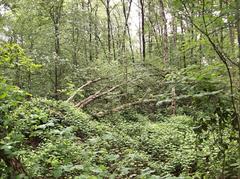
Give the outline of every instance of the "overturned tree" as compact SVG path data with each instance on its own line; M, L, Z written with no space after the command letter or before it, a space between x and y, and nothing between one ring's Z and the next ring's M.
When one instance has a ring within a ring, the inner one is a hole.
M101 78L96 78L98 79L88 81L88 82L83 85L76 90L73 95L69 97L66 101L68 102L72 101L77 94L84 88L88 86L101 80L103 79Z
M95 94L91 95L85 99L79 102L76 106L76 107L83 108L87 106L88 104L101 97L108 94L113 91L117 89L124 84L119 84L121 85L117 85L105 91L103 91L104 88L96 92Z
M112 92L118 89L122 86L126 84L127 83L133 82L139 79L138 77L137 79L135 79L129 82L128 80L128 82L124 82L120 84L116 85L112 87L108 87L106 86L101 89L93 94L84 99L76 104L75 107L82 108L86 107L86 106L95 101L95 100L107 95L108 95ZM102 79L98 79L94 80L94 81L90 83L91 82L86 83L86 84L79 88L80 90L77 90L74 94L73 96L72 96L67 100L68 102L72 100L75 95L84 87L88 85L98 81Z
M96 117L103 117L109 114L111 114L115 112L119 112L130 107L145 104L152 103L156 103L157 106L161 106L168 105L172 104L173 100L177 102L177 101L190 99L199 98L206 96L214 96L219 94L224 91L222 90L217 90L219 91L207 92L198 94L190 95L184 95L173 98L175 99L170 98L163 100L159 101L157 98L140 100L133 102L124 104L107 111L103 112L99 112L95 114L92 114Z

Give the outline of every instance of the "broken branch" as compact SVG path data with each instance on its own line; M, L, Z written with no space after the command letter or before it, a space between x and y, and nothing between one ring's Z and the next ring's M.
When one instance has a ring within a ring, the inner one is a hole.
M102 89L95 93L96 94L91 95L85 99L79 102L76 106L76 107L83 108L88 105L88 104L101 97L115 90L124 84L119 84L121 85L117 85L103 92L102 91L101 93Z
M76 90L73 95L69 97L66 101L66 102L70 102L72 99L73 101L73 99L81 90L87 86L88 86L101 80L103 78L96 78L98 79L88 81L88 82L83 85Z

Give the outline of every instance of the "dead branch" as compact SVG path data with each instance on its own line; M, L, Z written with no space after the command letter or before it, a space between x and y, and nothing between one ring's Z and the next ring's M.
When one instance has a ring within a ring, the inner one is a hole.
M72 99L73 101L73 99L81 90L87 86L88 86L101 80L103 79L101 78L96 78L98 79L88 81L88 82L83 85L76 90L73 95L69 97L66 101L66 102L70 102Z

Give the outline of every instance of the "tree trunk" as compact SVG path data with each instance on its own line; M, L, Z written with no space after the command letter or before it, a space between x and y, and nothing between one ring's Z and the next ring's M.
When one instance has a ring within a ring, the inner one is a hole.
M60 21L62 13L63 4L64 0L59 0L61 1L55 2L57 3L53 5L50 10L50 16L53 23L54 29L54 39L55 43L54 45L55 49L54 60L54 98L56 99L60 98L59 97L58 91L60 87L60 83L59 76L61 76L61 69L59 65L60 51Z
M168 52L169 54L168 49L168 33L167 20L165 12L165 8L164 5L163 0L159 0L160 6L160 12L162 19L163 25L162 23L163 27L163 41L162 39L163 45L163 61L165 65L168 63Z
M235 0L236 6L236 13L235 17L236 21L237 37L238 47L238 78L239 76L238 83L238 90L237 92L239 96L240 92L240 4L239 0ZM239 136L237 137L239 137L238 141L239 145L239 150L238 148L239 156L237 157L240 157L240 115L239 117L240 111L240 105L238 100L237 102L238 120L238 132ZM240 167L238 170L238 178L240 178Z
M184 28L183 19L181 16L181 50L183 63L183 67L186 68L187 66L186 61L185 46L184 32Z
M108 0L106 1L106 5L107 21L107 36L108 52L108 59L110 62L111 52L111 23L110 8L110 0Z
M97 18L98 20L98 3L95 8L94 17L94 22L95 20L94 27L94 35L95 45L94 43L95 51L95 58L98 59L99 47L98 49L99 44L98 41L99 43L98 36L98 32L99 34L98 29L98 24L96 20ZM103 50L105 53L105 49L103 46Z
M174 61L177 56L178 51L176 47L177 47L177 20L176 22L177 18L174 16L176 16L173 12L173 15L171 25L172 26L171 29L173 38L172 36L171 54L170 52L171 56L171 64L177 65L176 64L175 62L174 64Z
M224 38L223 33L223 29L221 29L220 32L220 47L223 48ZM220 8L219 6L220 10L220 14L222 14L223 4L223 0L219 0L219 4Z
M122 5L125 23L124 28L123 36L122 45L123 53L127 52L126 51L126 39L128 36L129 47L131 51L131 56L133 63L134 61L134 54L133 49L131 36L128 22L130 14L132 4L132 0L129 1L128 5L128 9L126 8L126 4L125 0L122 0Z
M88 8L89 20L88 18L89 22L89 42L88 46L90 47L88 47L89 53L89 60L91 61L93 60L92 45L93 47L92 40L92 30L93 32L92 28L93 30L92 26L93 28L92 12L93 12L92 7L91 0L88 0Z
M146 56L146 47L145 32L145 15L144 4L144 0L140 0L141 16L141 33L142 49L142 56L143 62L145 62Z

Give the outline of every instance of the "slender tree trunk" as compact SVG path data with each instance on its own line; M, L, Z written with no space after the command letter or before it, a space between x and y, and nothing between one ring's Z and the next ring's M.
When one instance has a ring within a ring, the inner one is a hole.
M185 46L184 32L184 28L183 19L181 16L181 42L182 46L181 44L181 50L183 63L183 67L186 68L187 66L186 61Z
M154 45L154 49L155 47L158 51L161 47L160 48L160 43L158 37L159 35L155 28L155 25L149 16L149 20L151 27L151 28L153 31L153 35L155 40L156 46L156 48Z
M88 36L85 37L84 35L82 38L83 48L84 56L83 60L84 58L87 65L89 62L89 40ZM83 5L81 6L83 11L86 11L84 12L88 11L88 6L87 2L84 1L86 0L82 0L81 4ZM89 24L85 23L84 22L82 29L84 30L82 31L89 32ZM86 17L89 19L89 16Z
M92 15L93 12L92 7L91 0L88 0L88 6L89 20L89 49L88 47L89 51L89 60L92 61L93 59L92 46L93 48L92 39L92 33L93 29L92 31L93 27L92 29L93 24Z
M80 28L76 27L76 24L72 24L72 41L73 45L72 54L72 61L73 65L77 66L78 64L77 56L79 48L78 45L79 45L78 41L79 43L79 29Z
M171 63L176 65L177 64L173 62L177 56L176 53L177 55L178 51L176 47L177 47L177 23L176 18L174 12L173 15L171 24L172 28L171 26L172 32L172 46L171 44L172 49L170 55L171 53Z
M200 52L199 57L200 57L199 59L200 69L202 65L202 60L204 56L203 50L203 46L200 42L199 49L199 54ZM199 39L201 42L202 38L202 34L200 34L200 37Z
M190 22L190 29L191 39L189 43L194 43L195 39L194 36L195 38L194 29L193 23L192 25ZM193 61L190 63L195 64L197 63L197 60L195 60L194 53L194 47L191 47L190 52L190 57L192 60ZM193 12L194 7L194 3L190 4L192 5L191 15L194 16L194 10Z
M94 35L95 45L94 43L95 51L95 58L98 59L99 48L98 47L99 43L97 42L99 42L98 37L98 25L96 19L98 19L98 6L97 4L95 10L94 14L95 18L94 16L94 22L95 20L94 25Z
M108 57L109 55L108 59L110 62L111 50L111 18L110 14L111 16L110 11L110 0L106 0L106 5L107 21L107 37L108 53Z
M20 58L16 57L16 62L18 62L14 65L16 70L15 73L15 85L19 87L20 88L22 88L20 77L21 72L20 67L18 64L19 59Z
M169 53L168 44L168 33L167 20L165 12L165 8L164 5L163 0L159 0L160 6L160 12L162 19L163 25L162 23L163 27L163 41L162 39L163 45L163 61L165 65L168 63L169 54L167 53Z
M139 26L138 24L139 30L138 34L139 42L139 52L141 60L143 60L142 55L142 37L141 33L142 35L141 28L141 12L140 10L138 14L139 20Z
M122 5L124 17L125 22L123 23L125 23L124 28L123 34L122 37L122 48L124 54L126 51L126 33L127 29L126 31L128 22L128 16L126 8L126 4L125 0L120 0L122 1Z
M113 59L115 62L116 58L116 46L114 37L113 28L112 24L110 22L110 27L111 39L112 43L113 55Z
M124 17L125 22L123 36L122 48L124 53L126 52L126 39L128 36L129 47L131 51L131 56L133 63L134 61L134 54L133 49L131 36L128 22L131 10L132 2L132 0L129 1L128 4L128 9L126 8L126 4L125 0L122 0L122 5Z
M235 48L235 41L234 43L235 39L235 34L234 36L235 31L234 33L235 30L233 26L234 26L230 19L231 15L230 13L227 13L228 19L227 17L228 22L227 20L228 25L229 33L230 44L232 48L231 49L232 54L234 54ZM229 4L228 1L224 1L225 4L227 8L229 8Z
M54 95L57 100L58 98L58 93L59 85L59 81L58 76L59 78L58 71L59 63L60 47L59 31L59 24L54 24L55 28L55 47L54 62L54 73L55 77L54 84Z
M146 55L146 47L145 32L145 13L144 4L144 0L140 0L141 16L141 33L142 49L142 58L145 63Z
M28 80L27 84L28 88L28 92L31 93L32 89L32 73L30 69L29 69L27 73L28 73L27 76L28 79L27 82ZM32 54L33 49L34 45L34 41L30 36L30 42L29 53Z
M124 41L123 37L123 33L121 27L121 22L118 22L121 21L121 19L119 20L119 19L116 14L114 16L116 25L114 26L116 26L115 31L116 29L115 36L115 48L118 49L122 49L120 52L116 53L116 57L117 55L121 56L123 55L123 39ZM117 59L119 60L117 61L122 62L121 58L121 57ZM120 15L121 17L121 14Z
M129 27L129 25L127 29L128 33L129 41L129 45L131 52L132 63L133 62L135 62L134 52L133 48L132 39Z
M59 63L60 53L60 21L62 13L63 4L64 0L59 0L61 1L56 2L50 10L50 16L52 20L54 28L54 39L55 43L54 48L55 46L54 63L54 98L56 99L60 98L59 97L58 91L60 87L60 83L59 76L61 76L61 71Z
M223 33L223 29L221 29L220 32L220 47L223 48L224 38ZM223 4L223 0L219 0L219 4L220 8L219 6L220 10L220 14L222 14Z
M238 81L238 90L237 92L239 96L240 92L240 4L239 0L235 0L236 8L236 13L235 17L236 21L237 37L238 47L238 78L239 76ZM240 157L240 115L239 117L240 112L240 108L239 99L237 101L238 119L238 129L239 134L238 138L239 137L238 141L239 145L239 156L237 157ZM240 167L238 170L238 178L240 178Z
M240 4L239 0L235 0L236 4L236 21L237 35L238 49L238 57L240 60Z
M151 31L153 31L151 27L150 29L151 25L151 21L150 23L148 23L148 55L151 59L153 46L152 42L153 32ZM151 19L152 15L153 14L151 13L155 11L153 10L151 1L148 1L147 9L148 7L148 9L146 17L149 19L150 19ZM148 20L150 21L152 20Z

